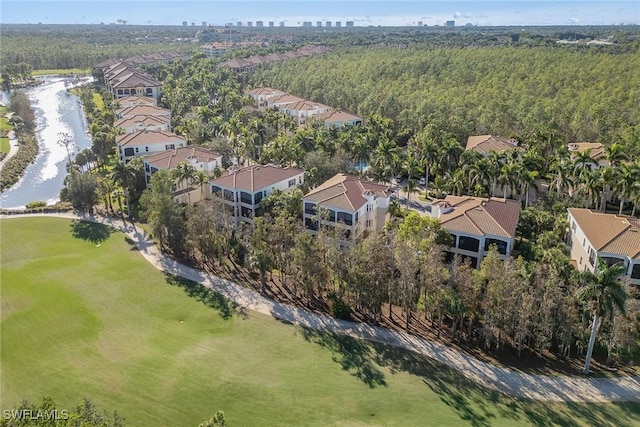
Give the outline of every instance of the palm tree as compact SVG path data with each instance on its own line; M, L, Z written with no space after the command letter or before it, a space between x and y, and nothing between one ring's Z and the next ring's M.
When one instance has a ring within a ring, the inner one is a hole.
M402 168L403 172L407 175L407 204L409 207L411 200L411 194L415 191L416 185L416 178L418 174L420 166L419 160L415 153L410 151L406 156L402 164Z
M517 163L510 162L503 165L500 171L499 180L504 186L503 198L507 199L507 193L510 192L511 196L515 193L515 189L517 188L520 165Z
M420 161L424 164L425 172L425 196L428 196L429 176L431 167L436 161L438 157L438 147L433 140L430 139L421 135L416 141L417 148L420 154Z
M582 285L577 292L577 297L580 301L590 304L590 308L593 315L593 321L591 329L591 334L587 351L584 370L585 375L589 375L589 368L596 336L599 324L600 318L604 316L612 316L614 311L614 307L618 308L624 314L627 295L619 278L626 273L626 269L623 263L619 263L609 266L600 258L598 258L597 269L595 273L585 272L581 274Z
M113 182L121 187L123 191L126 200L127 210L127 215L131 214L130 213L130 203L129 199L130 191L134 184L136 179L135 171L130 168L123 162L118 162L114 167L111 172L110 176Z
M203 201L205 198L203 192L205 184L209 182L209 178L202 170L198 170L192 179L192 183L199 187L200 189L200 196L201 196L200 200Z
M453 173L447 172L446 176L449 183L449 186L454 196L461 196L463 191L465 182L465 178L464 173L462 169L456 169Z
M584 150L579 152L574 156L573 161L573 176L575 177L579 176L582 171L586 169L592 170L593 166L598 164L591 156L590 150Z
M188 163L184 162L180 162L172 172L172 177L178 181L182 189L189 190L187 187L193 183L193 180L197 173L195 167ZM190 191L187 191L188 203L190 203Z
M627 156L623 151L622 145L618 143L613 143L613 144L605 146L604 149L605 154L610 163L611 166L615 168L620 165L623 160L627 160Z
M495 188L498 180L500 176L505 157L504 155L504 151L491 151L486 158L486 173L490 182L490 195L493 197L495 194Z
M567 159L560 159L562 160L557 160L552 164L549 176L547 177L551 180L550 184L550 188L555 188L557 193L561 193L565 188L570 189L573 185L573 181L571 177L571 172L572 166L571 162Z
M585 197L585 207L589 209L594 202L596 210L598 207L598 200L602 190L601 174L596 170L594 171L583 171L581 174L580 184L577 188L577 192L581 194Z
M619 193L620 202L618 215L621 215L627 197L631 195L631 190L635 183L637 183L640 178L640 171L635 164L627 165L629 164L620 164L618 168L618 173L616 174L617 182L616 186Z
M528 206L529 200L529 193L531 188L533 188L537 194L538 190L537 181L538 181L539 173L537 170L532 170L526 169L523 163L521 170L520 178L521 188L521 194L524 194L525 202L525 208L529 207Z

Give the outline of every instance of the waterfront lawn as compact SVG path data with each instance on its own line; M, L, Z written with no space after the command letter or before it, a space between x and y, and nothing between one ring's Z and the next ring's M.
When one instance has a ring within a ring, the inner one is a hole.
M32 72L32 76L53 75L69 75L76 74L85 75L90 74L91 70L90 69L76 68L72 68L70 69L47 69L35 70Z
M100 409L117 411L127 417L127 425L194 426L223 409L229 426L251 425L338 426L386 425L500 426L527 425L640 425L640 404L569 404L526 402L495 394L465 380L454 371L412 353L344 337L304 330L253 312L233 313L225 300L189 282L168 277L151 267L122 235L103 226L55 218L0 219L1 257L1 346L2 372L0 388L2 410L16 405L22 398L39 402L44 395L52 395L61 410L88 396Z
M10 141L8 137L0 137L0 153L9 153L10 149Z
M13 127L9 124L8 119L5 115L7 112L7 108L3 107L0 107L0 131L7 131L7 132L13 129Z

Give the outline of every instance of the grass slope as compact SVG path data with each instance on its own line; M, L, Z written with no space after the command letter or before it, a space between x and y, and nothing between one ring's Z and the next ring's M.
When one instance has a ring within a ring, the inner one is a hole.
M75 404L87 396L102 409L119 411L134 426L194 426L222 409L230 426L294 426L429 425L451 426L574 425L605 425L628 426L640 424L640 404L556 404L519 401L488 391L464 380L455 372L422 357L389 347L297 328L255 313L232 313L230 305L220 297L192 283L165 276L145 262L120 233L112 233L102 226L54 218L25 218L0 221L1 253L1 409L11 408L24 398L39 401L44 394L56 398L61 409Z

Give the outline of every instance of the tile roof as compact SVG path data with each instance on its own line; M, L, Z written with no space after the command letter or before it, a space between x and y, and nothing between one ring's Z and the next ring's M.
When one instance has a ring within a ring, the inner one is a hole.
M339 110L333 110L327 112L321 113L314 116L315 119L325 121L323 122L330 123L345 122L358 120L360 121L364 120L361 117L347 113L343 111Z
M139 115L134 116L128 116L125 118L117 120L114 124L114 128L127 128L135 125L139 123L145 126L165 126L169 124L170 120L167 116L157 116Z
M636 218L596 212L589 209L572 208L567 209L596 251L624 255L632 259L640 260L640 221Z
M221 155L211 150L198 146L188 146L162 152L149 156L144 159L144 162L159 169L166 169L170 170L175 168L180 162L186 162L191 159L195 159L197 163L203 163L215 160L221 161Z
M291 103L304 102L305 99L292 95L284 93L286 94L272 96L267 98L268 103L278 105L293 104Z
M118 99L117 101L120 107L120 108L124 108L133 106L138 105L146 105L157 106L155 98L151 97L144 96L130 95L131 96L126 96Z
M358 177L339 173L328 180L305 195L304 199L314 201L325 207L330 207L350 211L356 211L366 204L368 200L363 196L367 193L379 197L391 197L391 192L389 186L358 178Z
M220 177L210 181L210 183L227 188L244 190L250 192L254 192L261 189L292 178L304 173L303 169L293 168L282 168L271 165L253 165L234 169L229 169Z
M280 90L267 87L259 87L257 88L251 89L246 92L249 95L254 95L261 96L259 95L276 96L283 95L287 94L285 92Z
M589 154L592 159L597 160L606 160L606 155L604 151L604 146L600 143L579 142L577 143L572 143L568 144L568 149L571 154L584 151L589 150Z
M499 136L487 135L478 135L476 136L469 136L465 150L466 151L474 150L482 154L487 154L492 151L507 151L516 149L521 150L523 148L518 147L518 143L516 140Z
M495 198L484 198L464 196L448 196L440 203L452 208L449 212L441 214L439 218L442 225L450 231L458 231L478 235L491 235L514 239L520 212L520 202L514 200Z
M132 117L140 115L153 116L165 116L170 117L171 113L169 110L159 107L151 105L133 105L135 106L120 108L116 110L116 116L124 118Z
M296 102L288 103L284 108L294 111L310 111L320 109L328 109L329 107L323 104L314 102L304 99Z
M146 145L158 143L177 144L183 143L182 144L186 145L186 140L181 136L171 132L163 131L142 131L121 135L116 136L116 144L123 147L129 146Z

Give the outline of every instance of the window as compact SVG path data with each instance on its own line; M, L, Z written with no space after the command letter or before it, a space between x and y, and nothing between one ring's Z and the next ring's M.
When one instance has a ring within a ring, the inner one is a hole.
M139 147L135 147L135 152L138 153L139 153Z
M165 144L165 149L167 150L171 150L175 149L175 144L167 144L166 146Z
M118 89L117 92L118 95L123 95L123 91L122 89Z
M305 218L305 228L309 230L316 231L317 231L318 227L317 226L317 222L310 218Z
M586 247L586 238L584 238L583 241L583 247Z
M590 249L589 254L589 263L592 265L590 266L595 266L596 254L596 252L592 249Z
M610 267L618 263L623 263L624 265L624 260L619 258L611 257L602 257L603 261L607 264L608 267Z
M571 229L574 231L576 231L576 223L573 221L572 220Z
M215 196L221 197L222 195L222 189L218 186L212 185L211 188L212 194L217 195Z
M241 216L245 218L253 218L253 210L249 208L243 206L242 208L241 206Z
M124 155L125 157L134 156L134 152L133 148L125 148L124 151Z
M153 89L151 88L146 88L146 94L151 95L153 93Z
M252 195L246 192L240 192L240 201L243 203L248 204L252 204Z
M146 172L150 172L150 168L148 163L145 163L145 170Z
M149 152L149 148L147 145L145 148L145 152Z
M485 240L484 251L488 251L491 245L496 245L499 253L503 255L506 255L507 251L507 247L508 245L506 241L498 240L499 239L486 238Z
M640 279L640 263L638 263L633 265L631 273L631 278L634 279Z
M292 187L292 186L296 185L296 180L294 179L292 179L288 181L288 187Z
M317 206L315 203L305 202L304 207L304 213L306 214L315 215Z
M355 216L354 222L357 222L359 218L359 212L357 212L356 211Z
M225 189L223 193L224 195L224 199L230 201L234 201L234 193L230 190Z
M366 207L366 211L368 212L372 212L373 210L373 205L371 204L367 204Z
M254 195L254 204L259 204L263 197L263 193L261 192L259 192Z
M338 211L337 217L337 221L345 224L349 226L353 224L353 216L351 213L339 212Z
M478 252L479 248L479 240L475 238L466 236L459 236L459 240L458 247L460 249L466 250L474 252Z
M371 227L373 222L372 220L366 220L366 224L365 224L367 228Z

